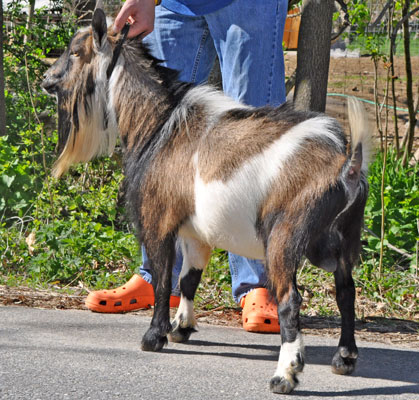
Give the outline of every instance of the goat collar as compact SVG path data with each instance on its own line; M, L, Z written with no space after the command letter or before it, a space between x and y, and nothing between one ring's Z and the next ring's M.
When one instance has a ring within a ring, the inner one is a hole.
M124 43L127 37L130 28L130 24L125 24L121 31L121 36L116 44L113 54L111 62L108 67L107 72L107 79L109 80L110 77L114 69L118 59L121 52L122 46Z

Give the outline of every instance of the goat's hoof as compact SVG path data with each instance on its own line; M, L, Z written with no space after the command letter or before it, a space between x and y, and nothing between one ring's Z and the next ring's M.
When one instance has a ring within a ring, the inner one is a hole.
M351 351L345 346L341 346L335 354L332 361L332 372L336 374L343 375L347 375L352 374L355 368L356 363L358 355L357 350Z
M168 335L169 341L176 343L184 343L188 341L192 333L197 332L197 330L193 327L181 327L178 321L175 320L172 325L172 330Z
M142 350L145 351L151 351L156 352L161 350L167 343L167 337L165 336L161 336L161 334L159 330L154 329L150 328L143 337L141 345Z
M296 386L298 382L296 376L290 376L289 379L284 378L284 377L275 376L271 379L270 384L270 389L273 393L282 394L287 394L291 392Z

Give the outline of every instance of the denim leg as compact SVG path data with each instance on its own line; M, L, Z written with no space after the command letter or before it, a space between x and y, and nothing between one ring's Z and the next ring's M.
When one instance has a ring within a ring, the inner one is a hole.
M176 14L158 5L156 9L155 30L143 40L149 47L153 56L161 60L165 60L163 64L168 67L180 72L179 77L180 81L195 83L199 84L207 81L210 72L216 57L216 51L212 40L210 36L208 27L203 17L193 17ZM177 247L175 263L172 272L172 294L180 296L179 277L182 267L183 259L181 250ZM143 245L142 252L143 264L140 268L140 273L145 280L150 283L152 279L149 268L147 256Z
M203 17L187 16L177 14L170 11L159 5L156 9L155 27L153 32L143 40L150 48L152 55L157 58L164 61L163 65L175 70L179 71L179 78L181 81L199 84L206 82L216 57L216 51L206 22Z
M232 253L228 253L230 270L232 279L232 292L234 300L238 303L240 302L241 298L255 288L266 287L267 279L266 273L262 262L258 260L249 259Z
M235 0L229 5L215 12L205 16L220 62L224 92L231 97L248 105L257 106L271 105L276 106L285 102L285 71L282 44L283 34L287 12L288 0L266 0L262 1L246 0Z
M254 106L272 105L276 106L284 103L286 99L285 88L285 70L282 43L288 0L268 0L261 2L245 0L236 0L228 6L205 17L219 58L224 92L228 95L243 103ZM229 252L229 262L232 279L232 291L235 301L239 302L242 297L256 287L266 287L267 279L266 272L261 261L248 259Z

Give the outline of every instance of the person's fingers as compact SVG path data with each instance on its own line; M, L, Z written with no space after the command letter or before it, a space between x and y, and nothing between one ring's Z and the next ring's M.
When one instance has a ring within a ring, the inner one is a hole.
M131 38L140 35L143 37L152 32L154 28L155 8L154 0L127 0L123 7L122 7L115 20L113 29L116 33L121 31L126 22L129 22L131 26L127 37Z
M140 35L141 37L141 39L150 33L151 33L151 30L144 30L142 27L135 24L134 24L130 26L130 29L127 36L128 38L132 38Z
M130 16L132 11L130 6L127 7L127 3L125 3L118 14L114 22L113 30L116 32L120 32L124 26L128 19L132 19Z

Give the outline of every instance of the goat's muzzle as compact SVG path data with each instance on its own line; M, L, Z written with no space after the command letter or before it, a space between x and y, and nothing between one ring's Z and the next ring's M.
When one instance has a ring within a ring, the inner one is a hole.
M45 90L48 94L52 95L57 93L57 82L56 80L51 78L52 77L47 74L44 74L43 80L41 83L41 88Z

